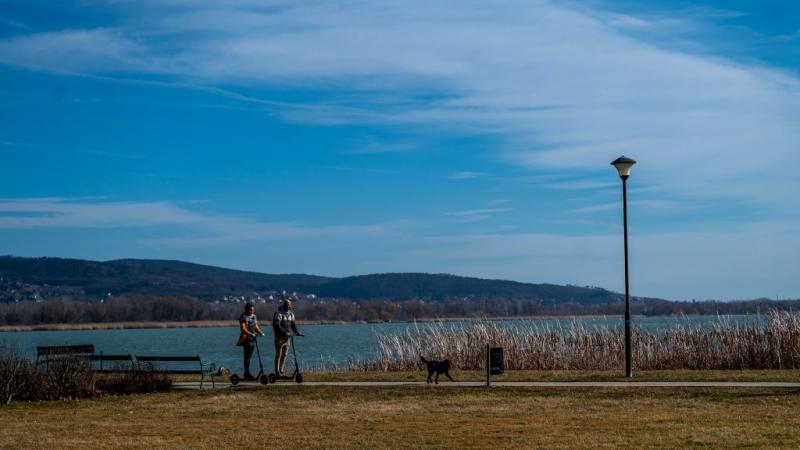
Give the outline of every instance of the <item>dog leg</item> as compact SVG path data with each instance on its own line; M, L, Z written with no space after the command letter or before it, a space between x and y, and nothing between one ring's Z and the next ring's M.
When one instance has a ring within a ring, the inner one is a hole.
M438 384L439 374L439 372L437 372L435 378L435 384Z
M445 374L451 382L454 382L454 380L449 374L449 372L445 372Z

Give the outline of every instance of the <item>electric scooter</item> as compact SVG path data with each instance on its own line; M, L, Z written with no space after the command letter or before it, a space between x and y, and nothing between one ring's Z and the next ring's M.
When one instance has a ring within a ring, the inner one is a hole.
M297 383L303 383L303 377L300 371L294 343L293 339L295 335L290 335L290 345L292 349L293 353L294 365L295 365L294 372L290 375L278 376L277 374L271 373L267 375L267 379L270 384L275 383L278 381L294 381ZM301 333L300 336L304 336Z
M255 377L261 384L266 384L270 383L268 375L264 373L263 367L262 360L258 343L258 338L256 337L254 341L258 358L259 366L259 371ZM237 374L232 374L230 377L230 381L232 385L236 385L243 381L243 377L241 377Z

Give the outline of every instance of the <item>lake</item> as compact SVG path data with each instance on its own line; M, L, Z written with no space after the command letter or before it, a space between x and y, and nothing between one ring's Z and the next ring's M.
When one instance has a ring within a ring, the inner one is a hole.
M119 354L149 354L200 355L202 359L237 371L241 370L242 349L234 345L238 338L238 326L203 328L177 328L52 331L13 332L0 333L0 343L10 344L29 357L35 358L36 346L57 345L94 344L96 353ZM296 340L296 348L302 369L337 366L342 367L349 358L364 360L376 355L376 333L381 332L387 333L400 332L415 326L424 327L432 325L425 322L415 323L303 325L298 328L307 335ZM618 317L601 317L581 318L571 319L511 320L496 321L501 326L554 326L575 320L589 327L622 327L623 319ZM679 325L702 327L717 320L719 316L685 316L681 317L636 317L632 320L636 326L651 330ZM271 371L274 352L270 327L265 326L266 337L262 341L261 352L266 371ZM746 316L724 316L728 320L741 323L750 323L758 316ZM448 322L445 326L461 326L462 322ZM257 362L254 355L253 363L257 368ZM291 364L291 355L286 367Z

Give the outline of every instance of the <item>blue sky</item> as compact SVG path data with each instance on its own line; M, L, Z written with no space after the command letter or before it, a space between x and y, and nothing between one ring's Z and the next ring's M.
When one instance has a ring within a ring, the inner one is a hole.
M0 0L0 175L0 253L28 256L62 256L104 260L128 257L176 259L274 273L300 272L338 276L393 271L420 271L623 289L620 182L609 162L623 153L639 161L629 181L632 294L681 299L800 298L800 39L800 3L792 1L427 1L252 1L248 0L74 1Z

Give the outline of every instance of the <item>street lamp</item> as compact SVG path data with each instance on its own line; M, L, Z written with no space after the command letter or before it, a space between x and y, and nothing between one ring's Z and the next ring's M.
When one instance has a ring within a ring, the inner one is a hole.
M622 182L623 192L623 212L624 234L624 252L625 274L625 376L629 379L633 378L632 369L631 330L630 300L629 285L628 254L627 209L627 187L626 183L632 167L637 162L632 159L622 156L610 163L617 169Z

